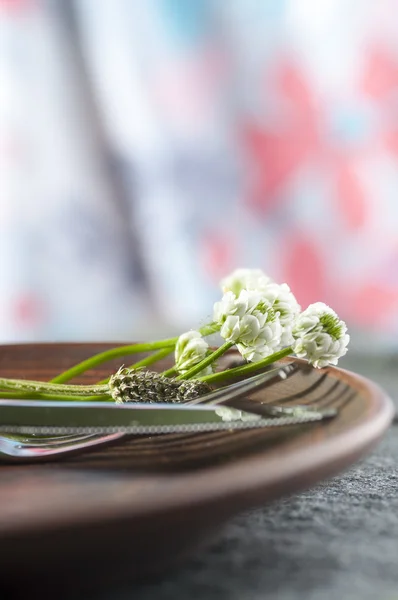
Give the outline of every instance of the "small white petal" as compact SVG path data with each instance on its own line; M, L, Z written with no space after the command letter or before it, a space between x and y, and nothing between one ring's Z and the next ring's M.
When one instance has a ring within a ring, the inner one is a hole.
M239 338L240 332L240 320L238 316L232 315L228 315L225 320L222 326L220 331L220 335L227 341L235 341Z
M260 332L260 324L258 320L255 316L251 315L245 315L240 321L240 330L241 332L239 336L239 340L243 342L249 342L254 339L257 338Z

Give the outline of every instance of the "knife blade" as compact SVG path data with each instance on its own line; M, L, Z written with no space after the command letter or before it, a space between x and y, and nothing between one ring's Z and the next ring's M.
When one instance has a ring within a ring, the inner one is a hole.
M27 400L0 400L0 432L12 432L46 434L61 429L66 433L83 432L98 433L133 430L140 428L148 428L168 427L220 423L224 419L217 413L219 407L201 406L153 404L123 404L84 402L70 402Z
M7 434L41 435L96 434L123 433L139 435L186 432L213 431L227 429L241 429L287 425L321 420L326 417L334 416L335 412L306 411L301 415L286 417L263 418L259 415L248 411L231 413L229 408L217 406L202 406L151 404L126 404L120 405L109 403L44 401L34 400L0 400L0 433ZM228 420L230 414L234 420Z

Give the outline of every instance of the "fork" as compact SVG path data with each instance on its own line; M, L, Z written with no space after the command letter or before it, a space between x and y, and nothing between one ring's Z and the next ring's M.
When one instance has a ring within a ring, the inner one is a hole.
M47 436L29 437L21 435L14 435L0 436L0 453L14 460L22 459L36 461L58 456L77 452L92 448L112 444L128 434L121 432L104 435L92 434L74 434L58 436ZM198 398L184 403L190 405L210 405L227 404L237 400L251 392L255 392L284 380L296 373L299 367L291 363L285 366L270 370L231 385L220 388ZM304 412L309 410L306 406L290 408L259 404L252 402L249 410L262 416L280 417L284 415L288 416L288 421L293 421L298 411ZM303 417L297 421L303 422Z

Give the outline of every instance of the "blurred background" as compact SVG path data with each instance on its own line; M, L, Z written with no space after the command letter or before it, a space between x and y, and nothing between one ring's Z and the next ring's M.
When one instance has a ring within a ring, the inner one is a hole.
M156 338L207 323L219 293L218 280L236 267L260 267L279 282L287 281L303 307L316 300L328 302L348 323L356 350L398 350L398 0L100 0L0 0L0 342L55 340L127 340Z

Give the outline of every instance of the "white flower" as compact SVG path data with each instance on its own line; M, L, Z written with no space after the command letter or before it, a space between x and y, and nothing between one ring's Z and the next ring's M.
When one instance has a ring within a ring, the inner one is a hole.
M293 335L296 341L293 348L296 355L300 358L307 358L310 363L316 367L321 368L330 364L337 365L338 359L346 354L348 345L350 338L347 332L346 324L337 315L332 309L322 302L318 302L311 305L297 317L296 321L293 328Z
M257 362L265 358L278 351L281 347L282 327L278 317L275 316L274 320L266 322L260 331L259 335L253 340L247 343L244 340L236 345L243 358L250 362Z
M220 334L226 341L237 342L241 341L248 342L254 340L259 335L261 326L260 322L258 318L258 314L254 314L261 301L261 293L254 291L242 290L237 297L232 291L226 292L220 301L215 303L214 307L213 316L214 321L220 325Z
M243 290L259 293L264 301L265 299L275 312L279 314L279 318L282 326L281 347L288 346L293 343L292 329L294 321L301 309L295 297L286 283L281 284L277 284L260 269L245 269L241 268L234 271L221 281L221 286L225 294L231 292L238 298Z
M235 343L244 358L250 361L256 361L266 357L280 348L282 329L278 313L274 311L265 297L258 291L242 290L238 297L231 291L225 293L221 301L214 304L214 320L220 325L220 335L227 341Z
M261 295L259 292L255 291L242 290L239 295L235 295L232 291L228 291L223 295L222 299L214 304L213 318L216 323L223 324L228 316L234 316L241 318L252 313L261 300Z
M208 344L199 332L194 330L192 330L179 336L175 350L175 364L179 373L183 374L203 360L207 356L209 349ZM212 365L210 365L201 371L199 375L202 376L212 373Z
M233 342L245 341L249 342L257 338L260 332L260 325L259 321L254 315L247 314L242 317L231 315L227 316L224 323L221 328L220 334L226 341Z
M262 291L262 295L270 304L275 312L279 313L279 318L282 328L281 344L283 347L291 345L294 341L292 333L292 329L296 319L301 309L295 297L286 283L280 284L271 282L266 285Z
M242 290L250 290L261 291L266 285L272 281L261 269L250 269L238 268L226 277L221 280L220 285L221 289L225 293L229 291L233 292L237 297Z

